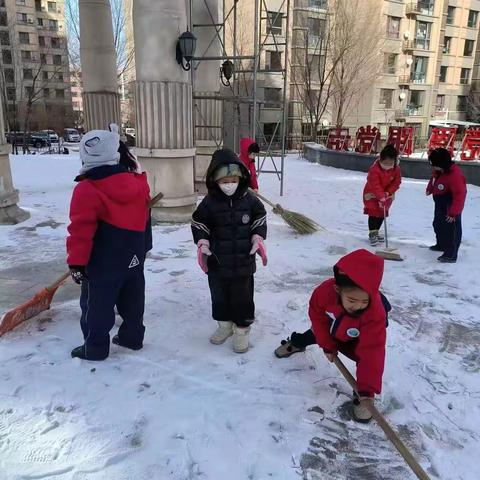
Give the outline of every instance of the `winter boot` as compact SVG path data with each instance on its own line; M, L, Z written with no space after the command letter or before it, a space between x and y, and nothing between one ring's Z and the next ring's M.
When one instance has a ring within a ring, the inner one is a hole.
M291 341L290 337L286 339L288 340L283 340L281 341L281 345L276 349L274 353L277 358L287 358L292 355L296 353L303 352L307 349L303 348L299 348L293 345Z
M112 343L119 346L133 350L137 351L143 348L143 344L129 344L125 342L121 342L119 336L120 335L115 335L112 339Z
M369 234L370 245L375 246L379 243L379 231L377 230L371 230L370 229Z
M439 252L443 252L443 249L437 244L431 246L430 245L429 250Z
M101 354L103 355L98 354L86 356L85 344L80 346L75 348L71 351L71 357L74 358L79 358L84 360L95 361L100 361L105 360L108 356L109 352L107 350L106 354Z
M218 321L218 326L214 333L210 336L210 343L216 345L220 345L224 343L233 333L233 322L229 321Z
M377 237L379 242L381 243L385 241L385 237L384 236L381 232L382 231L378 231Z
M443 263L456 263L457 259L455 258L449 257L444 254L437 258L437 260L438 262Z
M244 353L248 351L249 345L249 337L250 327L239 327L235 325L233 327L233 349L235 353Z
M355 396L352 407L352 412L354 420L360 423L369 423L372 418L372 415L369 409L367 408L366 401L362 402Z

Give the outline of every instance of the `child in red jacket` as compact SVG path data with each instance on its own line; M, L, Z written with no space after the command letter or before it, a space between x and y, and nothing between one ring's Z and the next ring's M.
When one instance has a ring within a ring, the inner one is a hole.
M378 291L383 277L384 260L365 249L354 251L340 259L334 267L334 277L325 281L314 291L310 300L309 313L313 328L300 335L295 332L276 349L275 353L278 358L285 358L295 353L304 351L307 346L316 343L322 348L327 359L332 363L338 351L357 363L357 385L359 396L354 398L353 407L353 418L360 422L369 422L371 415L365 403L373 401L374 395L381 393L382 379L384 366L388 313L391 309L389 301Z
M101 130L93 130L84 135L80 144L80 155L82 166L71 200L69 234L67 238L67 260L73 280L81 285L80 305L82 312L80 323L85 342L71 352L72 357L90 360L103 360L109 356L110 331L115 323L114 306L124 321L112 341L121 346L135 350L142 348L145 328L143 322L145 292L144 263L146 252L151 248L149 230L149 188L145 174L132 173L119 163L120 156L118 152L120 138L117 133Z
M376 245L385 238L379 232L385 218L388 214L394 198L395 192L399 189L401 182L401 172L398 163L398 155L397 151L393 145L386 145L381 152L378 160L370 167L363 193L364 207L364 213L368 215L369 239L371 245Z
M445 148L436 148L429 155L429 161L433 168L433 173L426 190L427 195L433 195L435 207L433 226L436 236L436 244L431 246L429 250L443 252L437 260L442 263L456 263L458 252L461 243L462 233L461 215L464 207L467 191L465 178L460 168L452 161L450 153Z
M249 170L250 174L250 188L257 192L259 188L258 184L256 168L255 161L256 156L260 151L258 144L251 138L242 138L240 141L240 154L239 156L242 161Z

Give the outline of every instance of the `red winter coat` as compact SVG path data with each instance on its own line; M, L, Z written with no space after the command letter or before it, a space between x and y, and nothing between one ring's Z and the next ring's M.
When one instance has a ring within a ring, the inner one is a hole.
M466 181L462 170L454 163L446 174L435 170L434 169L425 193L436 195L450 195L451 197L447 211L448 216L455 217L461 214L463 210L467 192Z
M379 291L379 287L383 276L384 261L379 257L363 249L352 252L344 257L337 263L337 267L353 281L370 295L370 302L368 308L358 317L349 316L341 305L340 298L334 288L335 282L333 278L326 281L316 288L310 300L309 313L313 331L319 346L327 352L334 353L341 352L356 362L357 366L357 381L358 391L364 396L372 396L381 392L382 380L384 365L386 340L386 314Z
M78 183L73 192L70 208L70 218L71 222L68 228L69 235L67 239L67 265L88 265L95 242L105 240L111 243L109 251L113 252L117 247L121 251L123 247L120 243L131 241L135 235L131 232L141 232L143 241L149 216L148 204L150 197L146 174L126 173L122 168L122 172L94 179L87 176ZM110 238L100 235L101 239L96 237L97 228L101 225L110 225L115 237Z
M364 213L370 216L382 218L384 217L383 207L379 206L379 200L386 197L386 193L390 197L399 189L401 182L401 171L399 165L390 170L384 170L380 165L378 159L370 168L368 173L367 180L363 193L364 205ZM387 215L393 200L394 199L390 198L385 202Z
M248 155L248 149L255 141L250 138L242 138L240 141L240 158L245 165L249 169L251 177L250 186L253 190L258 190L258 183L255 162L255 160L250 159Z

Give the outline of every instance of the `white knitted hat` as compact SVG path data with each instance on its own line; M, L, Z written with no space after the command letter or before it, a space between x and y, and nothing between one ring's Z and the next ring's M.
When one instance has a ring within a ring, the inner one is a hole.
M115 165L119 164L120 154L118 151L120 142L120 137L118 133L104 130L93 130L86 133L83 137L80 144L80 158L83 163L79 174L83 174L92 169L100 166L111 165Z

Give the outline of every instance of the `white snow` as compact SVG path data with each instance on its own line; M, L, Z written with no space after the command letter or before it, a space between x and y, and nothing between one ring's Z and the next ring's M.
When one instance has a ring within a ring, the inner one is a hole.
M129 352L113 345L108 361L96 363L70 359L70 350L81 343L77 287L66 300L58 293L52 309L0 339L0 480L39 479L74 480L254 479L410 479L415 478L376 424L360 426L349 419L346 404L352 391L340 375L316 348L281 361L272 354L282 338L309 327L307 304L314 287L330 275L332 266L344 252L366 247L367 228L361 198L365 175L311 164L293 155L288 158L285 196L280 200L276 176L260 175L261 191L284 206L314 218L328 230L309 237L298 237L273 214L269 215L269 267L260 267L256 277L257 322L252 330L251 350L242 356L232 353L230 341L222 346L211 346L207 339L214 327L211 317L207 280L197 266L189 225L155 226L155 246L147 265L146 344L142 352ZM432 242L433 200L424 196L425 181L404 179L392 211L390 226L393 244L399 248L406 262L386 262L383 289L394 307L390 320L384 392L376 403L433 478L471 480L478 478L477 458L480 446L480 352L480 291L478 252L480 248L480 189L470 186L464 217L464 239L457 265L440 265L426 246ZM21 206L30 210L32 219L14 227L0 227L0 282L39 261L36 272L51 280L64 269L64 240L68 218L68 203L79 162L76 156L12 156L14 183L21 193ZM10 291L14 306L26 293Z

